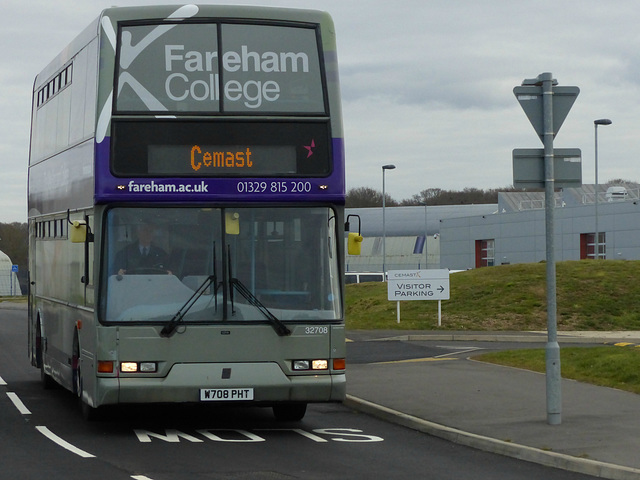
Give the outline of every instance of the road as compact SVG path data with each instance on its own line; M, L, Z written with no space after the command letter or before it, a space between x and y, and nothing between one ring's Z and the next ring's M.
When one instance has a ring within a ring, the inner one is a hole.
M387 340L391 338L401 338L405 336L392 333L362 332L350 332L348 336L350 341L347 345L348 351L348 364L360 364L403 361L414 359L439 359L456 358L461 359L492 351L537 348L544 348L544 342L538 343L499 341L483 341L477 340L464 342L445 339L433 340ZM585 344L576 344L576 346L585 346Z
M587 477L474 450L354 412L339 404L311 405L303 422L277 423L268 409L208 408L197 406L141 406L111 409L102 421L88 423L81 418L76 398L62 389L42 390L39 381L39 372L28 364L26 353L26 309L0 304L0 479L93 480L121 480L302 479L323 479L422 478L439 479L486 478L515 480L535 478L556 479L583 479ZM380 342L369 342L370 348L379 348ZM355 356L373 355L353 350ZM373 356L389 355L380 351Z

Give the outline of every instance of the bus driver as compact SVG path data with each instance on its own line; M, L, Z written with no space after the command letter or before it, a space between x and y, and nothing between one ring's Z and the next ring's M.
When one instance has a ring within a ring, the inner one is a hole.
M155 226L149 223L143 223L137 226L137 241L131 243L117 253L115 260L115 266L119 275L130 274L155 274L164 273L169 274L173 273L167 267L169 257L165 251L153 243L155 232Z

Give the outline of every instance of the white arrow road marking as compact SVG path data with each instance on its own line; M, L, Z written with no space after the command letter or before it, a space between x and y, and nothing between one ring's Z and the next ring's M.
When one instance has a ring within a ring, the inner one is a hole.
M26 415L32 414L31 413L17 395L16 393L11 392L7 392L6 394L21 414Z
M77 455L83 458L94 458L95 456L91 454L76 447L50 431L47 427L43 426L36 426L36 429L45 436L60 446Z

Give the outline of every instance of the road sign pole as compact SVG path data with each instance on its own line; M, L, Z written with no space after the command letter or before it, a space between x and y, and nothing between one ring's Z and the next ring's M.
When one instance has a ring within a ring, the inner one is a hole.
M554 136L553 129L553 80L551 72L539 75L538 79L542 82L543 106L543 136L545 167L545 215L546 237L546 265L547 287L547 319L548 339L545 351L546 364L547 410L547 424L552 425L559 425L561 421L562 404L561 399L561 374L559 345L557 341L557 321L556 314L557 310L556 295L556 269L554 239L554 221L555 199L554 192L555 188L553 142Z
M545 202L547 298L547 317L548 339L545 351L546 367L547 407L547 423L551 425L561 424L561 376L560 351L557 339L556 271L554 241L555 177L553 140L579 93L579 87L558 87L551 73L544 73L533 79L525 79L520 87L514 87L514 93L539 137L543 142ZM516 156L514 151L514 166ZM569 179L575 182L575 177ZM518 178L514 177L514 184Z

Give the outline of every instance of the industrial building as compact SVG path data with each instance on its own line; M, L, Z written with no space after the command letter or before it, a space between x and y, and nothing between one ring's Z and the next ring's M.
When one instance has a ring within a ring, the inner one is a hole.
M511 263L527 263L544 261L546 256L544 192L507 192L499 194L498 204L442 206L386 207L385 212L385 229L382 228L382 208L348 209L346 213L360 215L364 239L360 257L348 255L346 261L347 274L357 272L382 272L383 261L387 270L404 269L440 268L460 270ZM555 225L554 248L557 261L595 258L608 259L640 259L640 186L635 184L628 185L599 186L597 203L593 184L557 191L555 195ZM383 260L382 242L386 236L386 253ZM351 221L351 231L357 231L357 222ZM596 249L595 234L597 230L600 241Z
M440 236L441 222L445 219L451 219L492 215L498 211L498 204L483 204L478 205L424 206L385 207L385 227L383 232L383 208L362 208L346 209L345 214L358 216L361 220L350 218L350 231L360 232L364 238L359 256L346 255L346 272L383 272L383 238L386 238L386 270L440 268Z
M11 296L22 295L21 289L15 269L9 257L4 252L0 251L0 296Z

